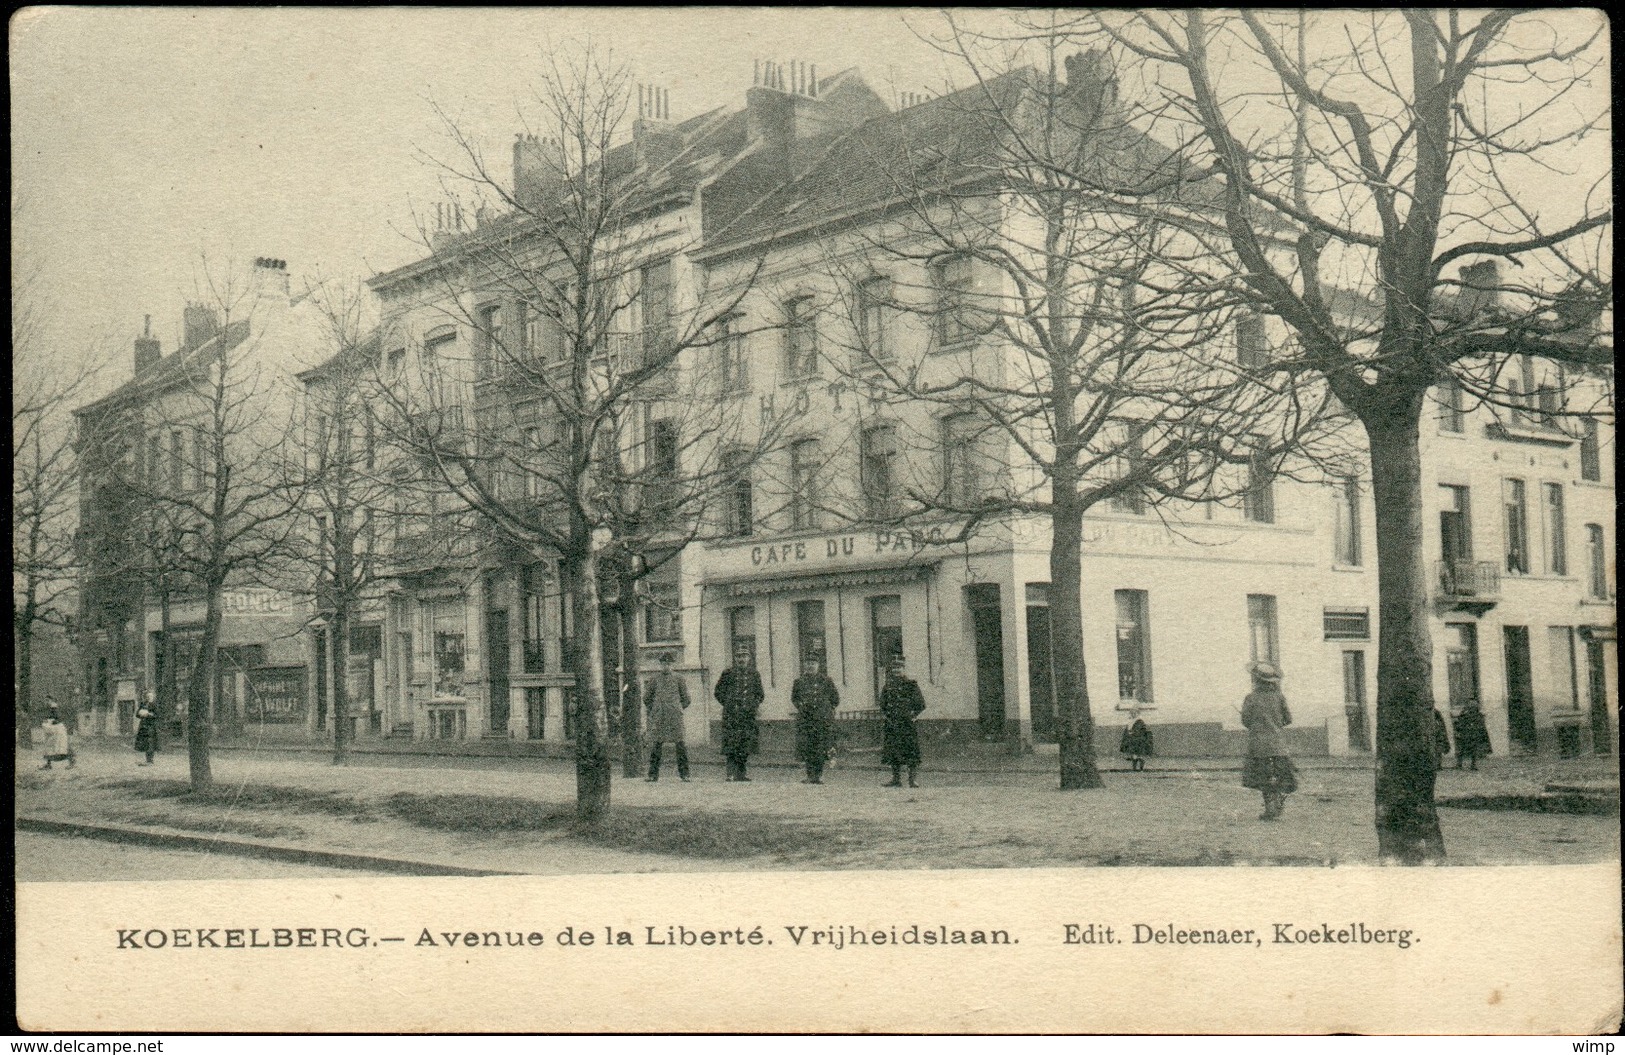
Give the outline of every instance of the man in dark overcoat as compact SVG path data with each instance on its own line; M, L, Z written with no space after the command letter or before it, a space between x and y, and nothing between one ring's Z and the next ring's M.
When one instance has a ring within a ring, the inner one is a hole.
M883 719L881 763L891 766L892 778L886 787L902 787L902 768L908 768L908 787L917 787L917 772L921 757L915 719L926 707L919 685L906 674L906 662L901 654L892 659L879 701Z
M727 781L749 781L747 770L748 757L758 748L757 717L764 693L760 676L752 664L749 647L741 647L735 650L734 664L719 677L713 693L722 710L722 734L721 751L727 764Z
M817 658L810 656L804 660L804 671L792 686L792 703L796 713L796 749L798 758L803 762L807 775L803 783L822 784L821 776L834 742L834 716L839 704L839 697L833 681L820 670Z
M675 656L669 652L659 657L660 670L648 681L644 696L644 704L647 715L647 734L651 747L647 781L658 781L663 743L674 743L679 778L684 782L689 782L689 763L685 740L684 713L690 704L686 686L674 672Z

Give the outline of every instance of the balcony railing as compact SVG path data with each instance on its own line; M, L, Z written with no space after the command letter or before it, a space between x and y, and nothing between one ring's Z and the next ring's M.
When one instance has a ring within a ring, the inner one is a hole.
M1488 561L1454 560L1444 560L1437 563L1440 594L1448 598L1471 599L1488 599L1498 597L1500 592L1500 569L1496 563Z

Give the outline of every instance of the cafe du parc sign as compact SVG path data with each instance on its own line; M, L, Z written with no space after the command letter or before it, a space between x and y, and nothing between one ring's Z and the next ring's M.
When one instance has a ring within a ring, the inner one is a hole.
M773 572L795 572L825 569L837 570L849 564L866 564L893 559L900 563L930 548L953 541L957 535L957 527L940 525L935 527L914 529L898 528L784 540L769 540L747 546L728 547L718 555L726 573Z

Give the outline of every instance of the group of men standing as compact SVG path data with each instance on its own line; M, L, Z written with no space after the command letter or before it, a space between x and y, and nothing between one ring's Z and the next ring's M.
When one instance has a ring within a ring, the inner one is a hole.
M713 694L722 708L721 752L726 764L726 781L748 781L748 758L759 748L758 713L765 694L748 646L736 649L733 665L718 678ZM835 744L835 717L839 703L839 692L814 655L803 659L803 671L793 684L790 696L796 719L796 754L806 770L803 783L819 785ZM909 787L918 787L917 773L921 758L915 719L926 707L918 684L907 676L905 659L899 654L891 659L879 701L882 720L882 763L891 767L893 779L884 786L901 787L905 768ZM663 743L674 742L680 780L690 780L682 717L690 702L685 685L673 671L674 657L668 653L660 658L660 671L647 682L643 700L648 722L648 738L651 745L648 781L658 781Z

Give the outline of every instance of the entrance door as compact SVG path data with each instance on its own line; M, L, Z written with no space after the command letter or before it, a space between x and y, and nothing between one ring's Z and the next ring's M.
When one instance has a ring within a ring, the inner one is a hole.
M488 666L488 696L489 732L494 735L507 736L510 710L509 687L510 654L508 632L508 612L503 609L493 609L486 612L486 658Z
M1002 621L998 584L976 584L966 587L966 591L973 629L979 721L983 737L987 739L1002 739L1004 734L1005 713Z
M1035 743L1056 743L1056 711L1052 660L1050 611L1047 605L1028 604L1027 609L1027 643L1029 670L1029 689L1032 737Z
M1594 754L1611 754L1611 736L1605 665L1604 643L1593 638L1586 641L1585 650L1589 708Z
M1503 636L1507 686L1509 740L1517 748L1533 753L1537 745L1533 706L1532 671L1528 628L1523 626L1504 626Z
M877 706L886 675L894 658L903 654L901 597L893 595L870 598L872 657L872 685Z
M1470 701L1479 700L1479 677L1476 632L1476 626L1472 624L1447 624L1447 641L1445 653L1449 699L1449 706L1453 712L1458 712Z

